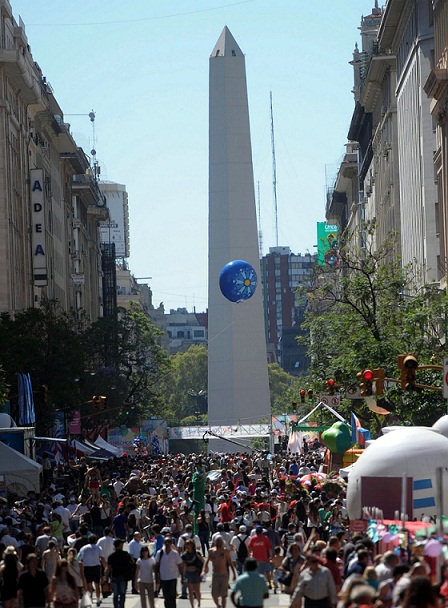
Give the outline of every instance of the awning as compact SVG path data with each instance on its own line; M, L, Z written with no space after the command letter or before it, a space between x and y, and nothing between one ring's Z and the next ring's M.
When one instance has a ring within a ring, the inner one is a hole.
M50 437L36 437L36 436L31 438L32 440L43 441L52 442L63 443L67 443L67 439Z

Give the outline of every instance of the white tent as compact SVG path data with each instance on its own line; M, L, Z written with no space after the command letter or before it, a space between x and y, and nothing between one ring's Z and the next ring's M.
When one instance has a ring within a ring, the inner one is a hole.
M11 448L4 443L0 442L0 481L2 477L7 491L25 497L28 491L40 492L40 475L42 471L42 466L19 452Z
M87 456L94 454L95 450L91 448L85 444L75 440L74 445L77 451L81 452Z
M98 436L94 443L97 446L117 456L121 456L122 452L122 450L121 449L114 446L109 443L100 436Z

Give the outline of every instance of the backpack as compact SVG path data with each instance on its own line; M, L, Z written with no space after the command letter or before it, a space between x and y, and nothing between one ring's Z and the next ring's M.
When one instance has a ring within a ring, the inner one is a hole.
M240 543L237 552L237 558L238 562L243 563L248 556L248 550L246 542L249 536L248 535L243 539L238 536Z

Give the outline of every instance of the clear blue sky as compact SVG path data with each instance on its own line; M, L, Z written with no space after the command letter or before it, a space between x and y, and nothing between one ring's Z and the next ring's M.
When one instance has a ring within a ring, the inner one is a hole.
M181 306L202 311L207 307L208 133L208 58L225 24L246 56L246 61L255 184L260 183L261 221L264 254L275 244L269 94L272 89L274 113L279 221L279 245L289 245L295 254L315 250L317 221L324 221L326 177L334 175L341 158L354 106L352 68L348 63L359 34L361 14L370 14L374 0L277 0L130 0L106 0L69 2L58 0L11 0L14 15L23 19L32 53L50 84L79 145L89 154L93 142L89 116L68 116L96 111L96 148L103 178L125 184L129 193L131 248L130 269L136 277L149 276L156 307L162 300L167 310Z

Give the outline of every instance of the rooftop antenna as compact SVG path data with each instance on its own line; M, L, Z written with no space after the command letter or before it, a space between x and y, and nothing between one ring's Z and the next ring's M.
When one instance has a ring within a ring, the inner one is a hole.
M270 91L270 105L271 127L271 138L272 160L272 166L273 194L274 202L275 224L275 238L276 246L277 248L279 243L278 238L278 215L277 192L276 163L274 130L273 110L272 91Z
M95 181L98 181L100 174L100 167L98 161L96 157L96 143L95 120L96 116L94 110L89 113L89 117L92 124L92 148L91 152L93 160L93 169L94 177Z
M91 154L93 158L93 172L96 182L99 177L100 173L100 167L98 162L96 158L96 140L95 123L95 119L96 115L93 109L89 114L84 113L66 114L64 116L88 116L92 124L92 147Z
M258 213L258 224L259 228L258 232L259 250L259 257L262 258L263 254L263 238L262 236L261 217L260 192L260 183L258 180L257 185L257 191Z

